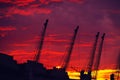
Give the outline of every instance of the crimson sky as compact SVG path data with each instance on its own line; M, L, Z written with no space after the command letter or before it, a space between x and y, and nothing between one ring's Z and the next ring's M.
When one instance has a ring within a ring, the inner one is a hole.
M117 58L119 50L120 50L120 18L120 1L118 0L0 0L0 52L14 56L14 60L15 58L19 63L24 62L29 59L34 59L35 54L37 51L38 42L42 31L43 25L46 19L49 19L49 21L44 44L43 50L41 55L40 60L45 66L50 67L57 65L60 65L63 61L63 57L66 52L67 54L67 48L70 44L70 41L72 37L74 29L78 25L80 26L73 52L70 63L70 67L74 67L85 68L87 65L89 59L89 55L91 54L94 41L96 33L100 31L100 37L101 37L103 33L106 33L105 39L103 47L102 59L100 64L100 68L104 69L109 68L115 68ZM98 43L97 50L98 51L99 44ZM99 43L101 39L99 38Z

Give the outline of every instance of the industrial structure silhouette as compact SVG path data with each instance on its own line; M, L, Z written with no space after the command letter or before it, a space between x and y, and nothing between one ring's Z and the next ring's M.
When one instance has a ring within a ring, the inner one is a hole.
M44 24L44 28L43 31L41 35L41 39L39 44L38 51L36 55L34 60L28 60L26 63L18 64L15 60L14 61L12 56L5 55L7 54L0 53L0 80L70 80L70 79L66 70L68 67L70 59L74 45L77 34L79 27L79 26L76 27L74 31L74 33L72 37L71 42L69 46L68 53L66 55L65 59L63 63L64 63L61 68L53 67L53 69L49 69L45 68L43 64L41 63L40 62L40 58L42 50L42 48L44 41L46 31L48 23L48 18ZM98 75L97 70L98 72L101 57L103 44L104 42L105 32L101 38L101 42L99 48L98 54L96 59L97 59L95 63L94 62L94 56L96 52L96 48L99 36L99 31L96 36L92 52L92 54L89 61L88 67L87 74L85 74L85 70L81 70L80 73L80 80L94 80L92 79L96 80L97 78L97 73ZM115 74L111 74L110 76L110 80L115 80L114 75ZM96 72L95 76L92 76L92 71L95 70ZM120 69L120 66L117 68ZM94 64L94 68L93 70L93 66ZM119 75L119 70L118 73Z

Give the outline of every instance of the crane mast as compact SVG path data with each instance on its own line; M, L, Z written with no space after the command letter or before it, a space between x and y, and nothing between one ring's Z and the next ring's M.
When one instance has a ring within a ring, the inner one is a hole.
M97 76L97 71L99 67L100 61L102 50L104 40L105 34L105 32L101 38L102 39L100 44L98 54L96 59L95 68L96 72L95 79Z
M44 41L44 37L45 37L46 30L48 23L48 18L44 24L44 26L43 31L41 35L41 39L39 44L38 51L35 57L35 62L39 62L40 56L42 49Z
M68 66L70 59L70 58L73 48L75 41L76 37L79 27L78 25L74 31L74 34L72 38L72 40L70 44L70 48L69 46L68 51L66 58L65 57L65 62L63 66L63 69L66 70Z
M93 47L92 53L90 57L90 60L88 64L88 70L91 71L92 69L94 59L96 48L98 41L99 35L99 31L96 36L96 37Z

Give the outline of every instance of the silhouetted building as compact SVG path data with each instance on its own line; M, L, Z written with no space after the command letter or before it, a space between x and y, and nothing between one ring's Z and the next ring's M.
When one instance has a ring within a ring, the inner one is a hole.
M51 69L48 71L50 80L69 80L69 77L67 73L63 68L59 68L59 69L55 67L52 68L54 69Z
M111 74L110 76L110 80L116 80L114 78L114 74Z
M80 76L80 80L92 80L91 73L91 71L88 71L88 74L83 73L86 71L82 70L81 69Z
M82 70L81 69L80 76L80 80L85 80L85 76L84 72L86 71Z
M14 69L18 69L17 63L14 59L13 61L13 57L2 53L0 53L0 66L8 67L9 68Z
M19 76L18 71L19 70L18 67L17 63L15 60L14 61L12 56L5 55L7 54L0 53L0 80L19 80L18 77Z
M35 61L28 61L25 63L21 64L17 64L17 63L15 60L14 61L12 56L9 56L5 54L0 53L0 80L69 80L69 77L67 73L64 69L60 68L62 69L58 69L54 67L53 69L49 69L49 70L44 67L43 64L39 63Z
M87 78L87 80L92 80L91 71L88 71Z

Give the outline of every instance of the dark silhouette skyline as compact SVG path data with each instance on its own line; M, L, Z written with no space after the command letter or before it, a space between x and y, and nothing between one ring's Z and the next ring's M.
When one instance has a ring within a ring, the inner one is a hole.
M0 80L73 80L69 78L68 74L63 68L59 68L53 67L52 69L48 69L44 67L44 64L40 63L35 62L37 61L31 61L29 60L25 63L19 64L12 58L14 57L1 53L0 54ZM88 71L87 75L84 70L81 70L80 73L80 80L92 80L93 77L92 76L91 71ZM110 76L110 80L115 80L115 74L111 74Z

